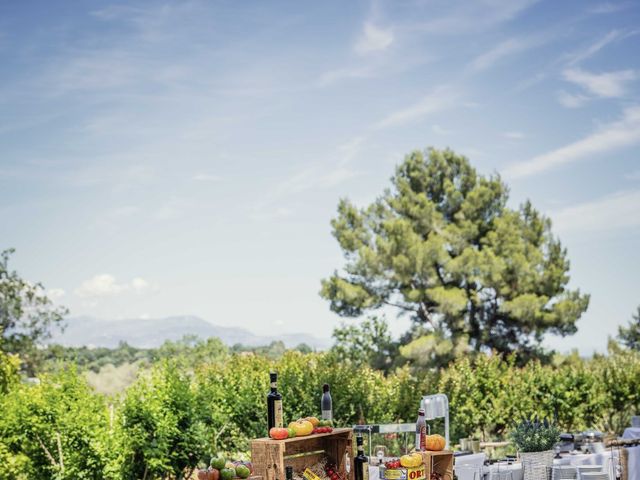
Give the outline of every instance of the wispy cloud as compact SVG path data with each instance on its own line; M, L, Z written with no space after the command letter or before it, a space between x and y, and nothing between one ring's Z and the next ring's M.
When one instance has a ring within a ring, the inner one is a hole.
M503 171L505 177L513 179L533 175L570 163L591 158L596 155L633 145L640 143L640 106L635 106L626 109L621 120L604 125L597 131L582 139L557 149L523 162L512 164Z
M503 133L503 137L513 140L520 140L524 139L526 135L522 132L518 131L508 131Z
M620 229L640 227L640 190L618 192L595 200L567 207L550 215L554 223L554 230L561 234L597 232L598 231L607 232Z
M432 131L437 135L444 136L448 135L452 133L452 131L441 126L437 124L433 124L435 125L432 125Z
M632 6L634 4L631 2L604 2L588 9L588 12L592 14L609 14L618 12L626 9Z
M64 296L65 296L65 290L61 288L53 288L48 290L46 294L48 298L55 302Z
M420 119L431 114L445 110L456 106L460 96L456 90L448 86L439 86L432 92L410 106L403 108L391 113L374 125L374 128L379 129L398 126L413 121Z
M576 84L592 94L600 97L609 98L620 97L626 95L626 89L628 84L638 78L637 72L630 70L625 70L601 73L591 73L581 69L578 68L574 69L568 69L563 72L563 76L566 81Z
M394 41L394 34L392 29L378 26L370 22L366 22L364 26L363 30L354 47L355 52L360 55L366 55L372 53L386 50Z
M640 180L640 169L639 169L626 174L625 175L625 179L629 180L634 181Z
M206 173L205 173L199 172L201 173L197 173L191 178L195 181L202 182L218 182L222 180L222 176Z
M321 162L314 162L296 170L290 175L277 183L266 200L256 207L258 211L263 211L271 201L287 196L297 194L314 189L329 189L361 175L361 171L354 169L351 165L361 152L368 139L368 135L358 135L335 147L328 160ZM271 212L275 210L270 206Z
M127 291L131 292L140 293L150 288L150 284L144 279L140 277L136 277L127 283L118 283L113 275L107 274L98 274L82 283L74 292L79 298L93 298L114 296Z
M565 91L558 91L557 96L558 102L562 105L568 108L576 108L580 107L589 101L589 97L579 94L572 94Z
M445 15L429 15L430 20L414 24L412 28L428 33L450 35L458 35L461 31L472 33L489 29L497 25L511 20L540 0L529 0L483 1L471 2L467 0L453 0L446 3L449 7Z
M612 30L603 37L593 43L583 50L575 53L571 55L567 65L572 66L594 55L608 45L622 36L622 32L618 30Z
M321 74L315 84L319 87L325 87L336 83L343 80L369 78L374 75L371 68L367 67L348 67L328 71Z
M481 71L486 70L506 57L522 52L541 45L545 41L550 41L550 36L545 40L540 37L533 37L529 38L510 38L498 44L492 48L473 59L470 65L471 69L475 71Z

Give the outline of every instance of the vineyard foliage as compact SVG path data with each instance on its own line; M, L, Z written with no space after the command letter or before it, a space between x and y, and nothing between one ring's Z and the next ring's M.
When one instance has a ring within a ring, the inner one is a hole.
M279 389L283 394L285 421L319 413L319 398L323 382L331 385L336 420L339 425L351 425L360 422L413 422L421 395L443 391L450 397L452 437L506 438L512 426L523 417L555 418L561 430L575 431L591 427L619 432L640 409L640 354L622 349L608 355L584 359L574 356L546 366L534 361L518 368L513 358L480 355L472 359L462 357L440 372L402 367L387 374L328 353L305 353L290 350L276 360L258 354L230 353L212 362L188 364L178 358L157 360L150 369L142 369L136 382L118 396L103 396L90 388L83 373L70 365L39 377L39 382L19 382L15 357L1 356L0 377L0 465L0 480L30 478L87 479L185 478L199 462L206 461L214 452L247 459L250 439L266 435L265 394L268 390L268 371L279 371Z

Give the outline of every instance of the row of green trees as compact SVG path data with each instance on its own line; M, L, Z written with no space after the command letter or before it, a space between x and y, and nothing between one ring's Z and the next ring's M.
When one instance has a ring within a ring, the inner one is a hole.
M629 423L629 416L640 409L640 354L625 349L588 360L568 356L560 365L544 365L534 361L520 368L513 357L505 358L498 355L458 359L445 369L417 372L407 365L388 374L350 361L339 361L333 353L286 352L278 361L254 354L231 354L214 363L189 366L179 361L161 361L122 394L112 399L95 393L76 369L65 368L56 373L42 376L39 384L18 383L16 361L2 356L5 393L0 396L0 479L54 478L123 479L186 478L196 465L213 454L223 452L235 457L247 457L250 439L266 435L265 393L268 389L268 371L278 369L286 421L317 413L322 383L331 383L337 422L342 425L369 422L413 421L421 395L440 391L450 396L453 440L468 435L502 439L517 418L534 415L555 417L562 429L571 431L591 427L617 431Z

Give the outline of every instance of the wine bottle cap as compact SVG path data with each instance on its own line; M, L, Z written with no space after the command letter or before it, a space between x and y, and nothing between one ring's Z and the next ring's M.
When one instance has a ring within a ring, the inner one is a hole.
M363 439L362 435L358 434L356 438L356 442L357 446L362 446L363 444Z
M330 388L329 384L325 383L322 388L323 392L329 392Z
M277 380L277 372L270 372L270 381L272 382L276 382Z
M418 414L419 412L419 416L424 416L425 414L425 410L422 408L420 408Z

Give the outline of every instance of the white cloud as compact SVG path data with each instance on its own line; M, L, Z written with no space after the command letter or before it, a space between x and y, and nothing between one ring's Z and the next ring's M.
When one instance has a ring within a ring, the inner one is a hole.
M617 192L599 199L571 206L550 214L554 224L554 230L561 234L576 233L585 233L599 231L609 231L626 228L640 227L640 190L630 191Z
M476 57L471 63L471 68L476 71L482 71L492 66L505 57L518 53L533 47L539 43L538 41L520 39L516 38L512 38L502 42L484 53Z
M582 51L574 54L572 56L567 65L574 65L592 56L598 52L607 45L612 42L621 37L621 32L618 30L612 30L603 37Z
M589 9L588 12L594 14L606 14L615 13L628 8L632 5L632 2L620 2L616 3L608 2L604 2Z
M634 181L639 180L640 180L640 170L638 170L628 173L624 176L626 178L625 179Z
M133 291L137 293L143 292L150 287L148 282L142 278L138 277L134 278L130 283L118 283L115 277L109 274L98 274L82 283L74 292L79 298L93 298L114 296L127 291Z
M427 12L429 20L415 25L414 29L434 34L457 35L461 32L473 33L490 29L501 23L512 20L522 12L540 0L515 0L501 1L489 0L483 1L451 0L445 3L448 7L446 16L433 16L433 12ZM432 2L424 2L428 8L432 6Z
M63 289L59 288L53 288L47 291L47 297L53 301L55 301L63 297L66 293Z
M145 280L143 278L137 277L131 281L131 288L137 292L143 291L149 287L149 283Z
M431 114L451 108L455 106L460 95L450 87L444 86L440 86L416 103L408 107L395 111L388 115L373 127L379 129L401 125L421 118Z
M433 124L435 125L432 125L432 130L436 135L440 135L443 136L448 135L452 133L452 131L441 126L437 124Z
M392 29L379 27L370 22L366 22L362 33L354 47L355 52L361 55L365 55L375 52L386 50L394 41L394 35Z
M589 101L589 97L579 94L571 94L564 91L560 91L557 95L558 102L562 105L568 108L576 108L580 107L588 101Z
M591 158L596 155L640 143L640 106L635 106L626 109L622 118L618 121L603 125L599 130L579 140L526 161L510 165L503 172L506 178L518 178L533 175L569 163Z
M595 74L577 68L575 69L568 69L563 72L564 79L580 86L589 92L599 97L612 98L624 96L626 92L626 87L628 83L638 78L637 74L632 70L625 70Z
M342 164L351 162L360 152L367 139L367 136L356 136L345 143L337 147L338 152L341 157L340 161Z
M368 78L374 75L370 67L349 67L347 68L337 69L328 71L321 74L316 83L317 87L325 87L343 80Z
M503 133L503 137L514 140L520 140L525 138L525 134L521 132L517 131L508 131Z
M207 182L218 182L222 180L222 177L219 176L206 173L197 173L191 178L196 181Z

